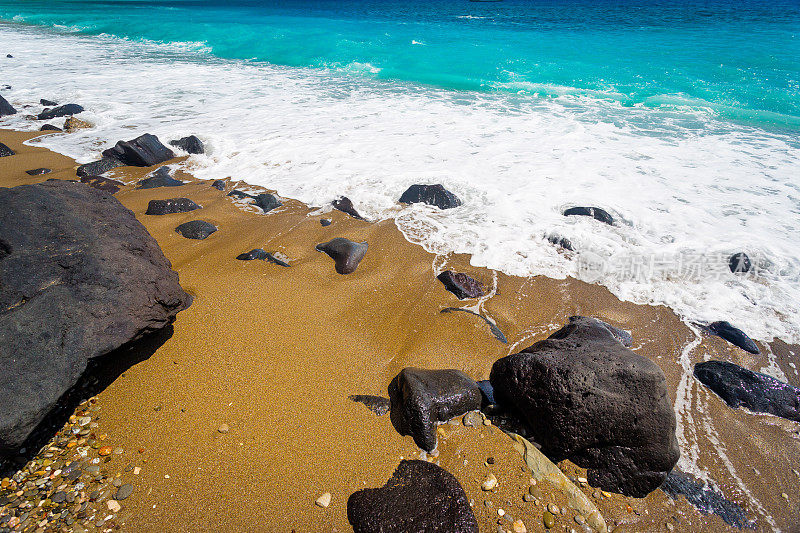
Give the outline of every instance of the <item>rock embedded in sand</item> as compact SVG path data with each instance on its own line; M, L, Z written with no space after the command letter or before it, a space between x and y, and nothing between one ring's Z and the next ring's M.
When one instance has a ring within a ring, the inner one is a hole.
M121 506L117 501L112 499L113 500L108 500L106 503L108 510L112 512L112 513L116 513L120 511L121 510Z
M92 176L96 176L125 165L117 159L104 157L100 160L84 164L78 167L76 172L78 177Z
M2 143L0 143L0 157L3 157L12 156L16 154L13 150L6 145Z
M191 135L177 140L173 140L169 142L170 145L178 148L190 154L204 154L204 146L201 140L194 135Z
M144 179L140 180L137 184L137 189L148 189L164 187L175 187L184 185L184 182L173 178L170 175L170 166L163 166L155 170Z
M689 475L677 469L673 469L662 486L663 491L673 499L677 499L680 495L684 496L689 503L705 514L716 514L728 525L738 528L750 528L754 526L747 517L743 509L737 504L726 499L713 484L698 481Z
M17 113L17 111L4 97L0 96L0 117L12 115Z
M0 428L0 455L17 452L32 431L85 372L90 361L170 325L178 312L188 307L192 298L178 285L178 277L156 242L131 212L110 195L81 184L64 181L48 181L39 184L0 189L0 242L9 253L0 258L0 308L5 310L0 316Z
M527 529L523 521L519 519L518 519L514 521L512 525L512 529L513 533L527 533Z
M148 207L145 214L150 215L161 215L190 212L202 208L198 204L187 198L171 198L173 199L159 200L152 200L148 203Z
M162 144L155 135L148 134L144 134L130 141L118 141L114 147L103 151L102 153L104 157L118 160L126 165L140 167L146 167L155 165L169 160L175 157L174 152Z
M26 173L27 174L32 176L37 175L41 175L46 174L51 172L51 169L45 168L35 168L37 169L27 170Z
M601 208L597 207L573 207L566 209L563 213L564 216L588 216L594 218L594 219L609 225L614 225L614 218L607 212Z
M462 421L463 425L469 427L479 427L483 425L483 418L478 410L470 411L463 416Z
M498 481L496 477L493 473L489 473L486 478L481 485L481 489L485 491L490 491L497 487Z
M80 178L80 182L99 190L113 194L119 191L124 185L122 182L100 176L85 176Z
M212 184L211 186L216 189L220 191L224 191L226 186L226 182L223 180L215 180Z
M194 220L182 224L175 228L175 231L187 239L201 240L205 239L218 230L216 226L206 221L198 220Z
M732 273L745 273L750 271L752 264L750 259L745 252L740 252L734 254L730 256L728 264L729 268Z
M464 490L453 475L435 464L418 460L403 460L383 487L357 491L348 498L347 507L348 520L356 533L405 533L409 531L446 531L450 533L479 533L478 525Z
M768 375L752 371L730 362L712 360L707 362L697 363L694 368L694 376L724 400L732 408L743 407L755 412L770 414L798 422L800 422L800 389Z
M422 203L439 207L441 209L450 209L462 205L461 200L451 192L447 190L440 184L428 185L416 184L409 187L400 197L399 202L408 204L417 203Z
M332 223L333 222L329 219L321 219L320 222L320 224L324 227L330 226Z
M555 525L555 518L554 514L549 511L545 511L543 514L543 523L546 529L552 529Z
M83 107L77 104L67 104L51 109L46 109L37 116L37 120L50 120L54 118L69 116L78 114L84 111Z
M624 347L604 323L592 318L572 317L567 325L549 337L518 353L499 359L493 366L490 377L498 403L522 419L545 455L555 462L568 458L576 464L589 469L589 481L594 486L636 497L643 497L660 485L678 460L679 450L675 433L676 419L669 396L665 377L658 365Z
M244 261L259 260L265 260L271 263L284 267L290 267L290 265L284 260L277 255L283 255L278 252L273 254L259 248L260 249L254 249L248 252L240 254L235 259Z
M354 218L359 220L363 220L363 218L356 210L351 200L344 196L340 196L340 197L332 201L331 204L334 208L349 215Z
M710 332L720 337L734 345L752 354L758 355L760 351L754 341L741 330L735 327L726 321L717 321L708 325L707 328Z
M330 505L332 497L330 493L326 492L319 496L315 501L316 505L322 508L326 508Z
M388 389L391 405L390 414L392 423L401 435L411 435L418 446L427 452L433 452L437 447L436 425L441 422L445 422L452 418L481 408L481 392L474 380L459 370L431 370L409 367L403 369L391 382Z
M368 246L367 242L357 243L345 238L335 238L330 241L316 245L316 250L325 253L335 261L335 268L337 273L344 275L354 272L359 264L366 254Z
M437 279L443 283L446 289L455 295L459 299L474 298L478 298L485 295L485 290L482 284L473 278L463 273L455 272L448 270L438 274Z
M381 396L365 395L350 395L349 399L355 402L361 403L378 416L382 416L389 412L390 408L390 400Z

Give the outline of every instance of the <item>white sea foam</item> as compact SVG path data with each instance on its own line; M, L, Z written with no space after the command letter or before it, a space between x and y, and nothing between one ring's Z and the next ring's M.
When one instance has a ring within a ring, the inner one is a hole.
M472 253L472 263L520 275L574 276L605 285L621 299L667 305L689 320L728 320L758 339L800 340L800 256L800 184L795 183L800 167L800 135L769 132L716 119L711 112L686 108L656 109L623 107L612 100L572 95L539 99L528 95L466 93L370 79L377 67L367 64L349 64L347 73L217 60L199 43L158 44L76 35L10 24L0 25L0 48L16 57L3 61L2 82L14 87L3 95L18 106L44 98L83 104L96 128L68 135L49 135L35 142L86 162L117 140L149 132L165 140L196 133L205 141L209 154L192 157L186 165L200 178L239 178L317 206L343 194L350 197L359 211L373 219L393 217L408 239L438 253ZM440 182L463 199L464 206L447 212L420 205L401 207L396 202L406 186ZM737 278L726 271L726 256L743 249L767 271L760 279ZM564 207L593 204L607 209L618 222L612 227L584 217L562 217ZM0 119L0 127L37 129L42 123L23 118L40 110L36 105L11 118ZM711 259L691 280L675 270L678 258L698 260L699 254ZM651 259L674 261L650 279L633 279L637 268L649 268ZM564 253L545 239L554 234L569 238L577 252ZM585 268L588 257L616 267L600 271Z

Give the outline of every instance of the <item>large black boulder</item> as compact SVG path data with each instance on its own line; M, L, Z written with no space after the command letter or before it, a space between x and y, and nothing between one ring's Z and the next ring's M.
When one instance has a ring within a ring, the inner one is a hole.
M15 453L32 431L56 405L59 399L81 377L90 361L169 325L177 313L190 305L191 297L179 286L178 277L156 242L134 216L112 196L82 184L57 180L36 184L0 189L0 246L4 251L0 256L0 430L0 456Z
M393 424L400 434L412 436L419 447L428 452L434 451L437 446L436 425L440 422L445 422L452 418L473 410L480 409L482 398L481 392L475 381L459 370L431 370L409 367L403 369L392 381L388 388L391 405L390 415Z
M564 216L588 216L606 224L613 225L614 221L613 217L607 212L601 208L597 207L573 207L566 209L563 213Z
M344 275L354 272L366 253L368 248L367 242L358 243L345 238L335 238L327 242L316 245L316 250L326 253L330 257L335 260L335 269L337 273Z
M194 135L191 135L177 140L173 140L169 142L170 145L181 149L190 154L204 154L204 146L201 140Z
M188 212L202 208L189 198L172 198L174 199L156 200L152 200L148 203L148 207L145 214L150 215L163 215Z
M355 533L421 533L426 532L475 533L479 531L477 521L463 489L455 477L444 469L426 461L403 459L384 487L357 491L348 498L347 507L348 519Z
M71 116L83 112L84 108L77 104L68 104L50 109L46 109L37 116L37 120L49 120L60 117Z
M0 117L16 114L17 111L4 97L0 96Z
M136 188L139 189L147 189L165 187L174 187L184 185L182 181L172 178L170 174L170 168L167 166L163 166L154 171L147 177L139 181Z
M735 327L727 321L718 321L710 324L706 327L709 331L734 345L752 354L759 354L760 350L753 340L741 330Z
M408 204L417 203L423 203L436 206L442 209L448 209L457 207L462 204L461 200L454 194L444 188L441 184L429 185L416 184L409 187L401 196L399 202Z
M542 452L555 462L568 459L589 470L589 481L594 486L631 496L643 497L660 485L680 457L675 433L676 419L669 396L665 377L658 365L626 348L609 328L599 320L583 317L572 317L567 325L549 337L516 354L495 361L490 376L497 402L525 422L534 440L542 446Z
M0 143L0 157L5 157L15 155L15 152L10 148L6 145L2 143Z
M730 362L712 360L707 362L697 363L694 368L694 376L719 396L731 407L743 407L755 412L766 413L795 421L800 422L800 389L767 375L752 371Z
M77 169L76 173L78 177L94 176L101 175L115 168L123 166L125 164L116 159L105 157L99 160L81 165Z
M103 156L109 158L119 160L125 165L141 167L151 166L162 163L175 157L174 153L160 142L156 136L149 134L144 134L130 141L118 141L115 146L102 152Z

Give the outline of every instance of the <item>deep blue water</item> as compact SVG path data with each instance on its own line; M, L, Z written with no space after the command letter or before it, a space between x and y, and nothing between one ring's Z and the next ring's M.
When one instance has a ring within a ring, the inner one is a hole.
M573 0L505 0L501 2L369 0L207 0L118 0L114 1L0 0L0 19L61 28L88 34L107 34L137 40L204 43L214 55L225 58L258 60L283 65L346 70L362 76L411 81L456 90L517 91L551 98L568 94L612 99L625 105L709 107L721 116L751 123L800 129L800 1Z

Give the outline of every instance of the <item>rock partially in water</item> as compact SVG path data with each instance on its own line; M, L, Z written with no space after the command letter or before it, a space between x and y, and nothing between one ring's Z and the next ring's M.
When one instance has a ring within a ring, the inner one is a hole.
M383 487L374 489L363 489L351 495L347 503L347 517L355 533L399 533L420 532L479 533L478 524L463 488L452 474L432 463L416 460L403 460Z
M49 107L53 107L58 105L58 103L47 99L40 99L40 103L42 106Z
M72 133L84 129L90 129L94 127L92 123L85 121L79 119L73 116L69 116L65 121L64 125L63 130L69 133Z
M356 210L351 200L346 197L342 196L332 201L332 206L336 209L345 213L359 220L363 220L363 218Z
M565 250L574 251L573 245L569 239L562 237L558 235L547 235L547 240L552 244L559 246Z
M753 526L752 522L748 519L743 509L733 502L727 500L721 492L715 487L710 486L695 479L689 475L675 468L668 476L661 488L666 493L675 500L680 495L685 496L688 502L705 514L716 514L728 525L739 528L749 528Z
M730 256L728 264L729 264L729 268L732 273L745 273L750 271L752 264L750 259L745 252L740 252L734 254Z
M212 234L217 231L218 228L214 225L206 221L196 220L184 223L175 228L175 231L187 239L204 240Z
M743 407L755 412L770 414L798 422L800 422L800 389L768 375L752 371L730 362L712 360L707 362L697 363L694 368L694 376L724 400L732 408Z
M675 433L676 419L669 396L665 377L658 365L626 348L604 323L592 318L572 317L567 325L543 341L538 342L520 353L501 358L493 366L490 378L497 402L523 420L535 441L542 445L542 452L556 463L566 458L589 470L590 483L603 489L642 498L660 485L680 457Z
M459 370L431 370L409 367L403 369L391 382L388 389L391 405L391 419L394 426L401 435L411 435L418 446L429 453L437 448L436 425L440 422L445 422L456 416L460 416L469 411L480 409L482 397L476 382Z
M211 186L216 189L220 191L224 191L226 186L226 182L223 180L215 180L212 184Z
M317 250L325 253L335 261L335 268L337 273L344 275L354 272L359 264L366 254L368 246L367 242L357 243L345 238L335 238L330 241L316 245Z
M15 453L34 429L56 405L60 397L79 380L91 361L169 325L177 313L190 305L191 297L180 288L178 277L156 242L131 212L110 195L78 183L57 180L0 189L0 240L9 251L0 261L0 333L0 445L0 454Z
M408 188L400 197L399 202L408 204L417 203L423 203L436 206L442 209L450 209L462 205L461 200L454 194L446 189L440 184L428 185L416 184Z
M379 416L382 416L389 412L390 408L390 400L381 396L365 395L350 395L349 399L355 402L362 403L370 410Z
M0 143L0 157L3 157L12 156L16 154L13 150L6 145L2 143Z
M290 266L287 262L273 254L261 249L254 249L249 252L243 253L237 256L236 259L244 261L257 260L265 260L271 263L281 266L286 267Z
M332 224L332 220L328 219L320 219L320 224L324 227L330 226Z
M78 168L76 172L78 177L93 176L101 175L115 168L123 166L125 164L116 159L105 157L100 160L81 165Z
M609 225L614 225L614 218L607 212L601 208L597 207L573 207L566 209L563 213L564 216L588 216L594 218L594 219Z
M34 169L28 170L27 169L26 174L33 176L36 175L43 175L51 172L51 169L45 168L38 168Z
M136 189L147 189L165 187L175 187L185 185L182 181L172 178L170 174L170 166L162 166L154 171L146 178L138 182Z
M506 337L493 321L489 320L489 318L468 309L450 307L440 310L440 313L462 312L473 315L483 320L488 325L493 336L505 344L508 342Z
M73 115L78 114L84 111L83 107L77 104L68 104L50 109L46 109L37 116L37 120L50 120L54 118L70 116Z
M161 215L188 212L202 208L198 204L187 198L172 198L174 199L158 200L152 200L148 203L148 207L145 214L150 215Z
M708 325L706 329L712 333L724 339L734 345L750 353L758 355L760 351L754 341L741 330L735 327L726 321L717 321Z
M62 129L54 125L50 124L43 124L45 125L41 126L40 131L50 131L59 132L63 131Z
M102 153L104 157L118 160L126 165L140 167L146 167L155 165L169 160L175 157L174 152L162 144L155 135L145 134L129 141L118 141L114 147L103 151Z
M12 115L17 113L17 111L4 97L0 96L0 117Z
M204 146L201 140L194 135L191 135L177 140L173 140L169 142L170 145L178 148L190 154L204 154Z
M443 283L446 289L455 295L460 299L473 298L478 298L485 295L485 289L481 283L466 274L448 270L438 274L437 279Z
M100 176L85 176L81 178L80 182L86 184L91 187L99 190L113 194L119 191L124 184L122 182Z
M264 213L270 212L272 210L283 205L275 196L269 193L261 193L257 195L252 195L239 190L232 190L227 196L233 197L239 199L252 199L252 204L262 209Z

